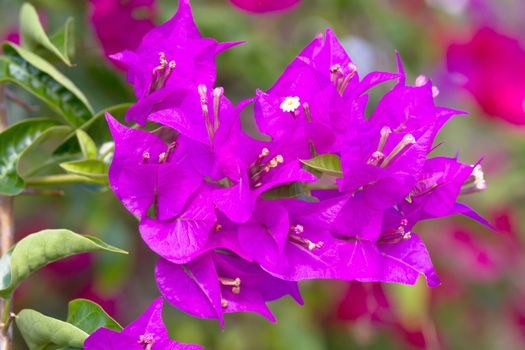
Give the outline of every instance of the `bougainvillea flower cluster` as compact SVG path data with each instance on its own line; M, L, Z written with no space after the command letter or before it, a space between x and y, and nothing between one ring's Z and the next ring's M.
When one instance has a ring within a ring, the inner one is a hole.
M491 116L496 117L515 125L525 125L525 68L524 64L525 56L525 50L519 40L488 27L484 27L477 30L469 42L453 44L448 48L447 57L447 63L450 71L463 76L465 89L470 92L485 113Z
M162 319L163 298L157 298L150 306L139 318L130 324L120 332L110 329L102 327L98 329L85 340L84 349L89 350L119 350L123 349L130 350L150 350L154 349L173 350L202 350L203 346L188 344L182 344L170 339Z
M155 274L160 291L171 304L195 316L223 320L223 313L250 311L275 320L266 303L287 295L302 304L297 282L308 279L331 279L414 284L422 274L430 287L440 283L424 243L411 229L418 221L463 213L483 222L470 208L457 202L458 196L483 190L486 186L480 164L462 164L457 158L430 157L439 129L453 116L462 112L437 106L434 99L438 92L429 79L421 75L412 86L408 82L398 57L398 73L372 72L362 77L332 31L317 36L292 62L272 88L234 106L226 97L224 88L215 86L215 56L238 43L221 43L201 36L193 21L189 1L183 0L175 17L146 35L137 50L118 53L111 57L128 66L128 78L134 87L139 101L127 112L126 121L138 123L137 127L124 126L108 114L107 118L115 143L115 153L109 176L112 189L128 210L139 219L139 230L146 244L160 256ZM393 84L393 88L383 96L369 117L367 113L369 89L383 83ZM240 111L252 109L258 128L267 138L256 138L242 129Z

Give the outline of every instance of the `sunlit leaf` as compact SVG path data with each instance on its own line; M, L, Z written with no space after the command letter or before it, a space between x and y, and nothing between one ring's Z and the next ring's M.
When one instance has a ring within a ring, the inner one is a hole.
M61 163L60 166L69 173L84 176L90 178L94 178L102 180L106 180L109 167L107 164L100 160L94 159L87 159L85 160L73 161L65 163Z
M97 156L97 147L95 143L89 135L84 131L79 129L76 132L77 139L81 149L83 155L85 159L95 159Z

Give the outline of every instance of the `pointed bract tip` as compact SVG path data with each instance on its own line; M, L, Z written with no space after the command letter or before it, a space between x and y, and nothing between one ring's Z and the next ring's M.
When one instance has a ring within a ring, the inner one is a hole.
M402 63L401 57L398 51L396 50L395 52L398 70L399 79L399 83L403 85L407 84L406 83L406 77L404 69Z
M218 55L232 48L246 43L246 41L237 41L235 42L228 42L218 43L216 49L216 54Z
M108 112L105 112L104 115L109 127L111 132L113 133L114 130L124 127L121 123Z

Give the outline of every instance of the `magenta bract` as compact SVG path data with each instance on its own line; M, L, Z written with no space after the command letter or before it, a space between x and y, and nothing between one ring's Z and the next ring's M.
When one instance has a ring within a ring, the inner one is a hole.
M84 349L89 350L120 350L124 349L135 350L153 349L174 350L199 350L204 348L198 345L182 344L170 339L162 318L162 313L163 299L158 297L150 306L143 315L119 332L105 328L100 328L88 337L84 344Z

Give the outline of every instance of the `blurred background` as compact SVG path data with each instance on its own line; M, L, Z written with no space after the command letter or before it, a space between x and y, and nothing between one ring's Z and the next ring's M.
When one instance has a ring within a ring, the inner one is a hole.
M461 161L472 164L482 158L488 186L487 191L462 198L493 223L497 230L493 232L473 222L457 217L420 224L416 231L424 238L443 284L429 290L422 279L415 287L323 281L301 283L305 306L299 307L289 298L274 303L270 306L280 322L273 324L255 314L226 315L226 327L223 332L217 322L192 318L172 308L165 307L165 319L171 335L179 341L202 344L208 349L304 349L524 349L525 342L525 248L523 244L525 221L525 26L522 19L525 3L521 0L308 0L288 11L262 15L253 15L238 9L225 0L193 0L194 17L203 35L222 41L246 40L246 44L230 50L218 59L218 85L224 86L228 97L235 102L254 95L256 88L268 89L287 65L314 36L328 26L334 30L359 68L360 75L375 70L396 71L395 50L399 52L412 82L420 73L430 77L439 89L438 104L467 111L469 115L455 118L445 127L440 136L444 143L437 153L449 156L458 154ZM97 236L130 252L129 256L86 254L53 264L28 279L15 295L15 309L32 308L64 320L69 299L81 297L97 301L124 326L137 317L158 294L153 275L155 256L140 239L136 222L109 190L86 186L66 186L64 197L19 196L15 204L17 240L41 229L62 227ZM118 14L112 9L96 18L93 7L101 0L32 0L47 28L55 30L70 16L75 18L76 42L75 68L58 67L84 91L96 110L122 102L134 102L134 95L121 70L104 57L120 45L137 45L131 39L134 30L150 29L151 22L161 23L171 17L177 7L177 0L157 0L156 7L134 12L137 23L113 20ZM0 0L0 38L17 41L17 19L22 0ZM10 123L30 116L49 116L50 112L30 96L10 86L17 96L40 108L31 114L13 104L10 108ZM108 139L107 131L102 123L94 136L100 140ZM16 350L25 348L16 333ZM376 99L385 90L375 89ZM110 32L104 30L109 22L113 26ZM247 116L246 128L252 127Z

